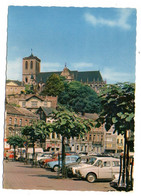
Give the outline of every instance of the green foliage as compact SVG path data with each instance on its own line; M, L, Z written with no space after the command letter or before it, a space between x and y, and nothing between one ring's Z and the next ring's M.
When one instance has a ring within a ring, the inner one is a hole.
M54 74L52 74L48 79L46 82L44 90L40 93L43 95L54 96L58 96L63 90L64 92L64 81L63 83L64 78L59 76L60 75Z
M46 122L41 120L37 121L35 121L34 123L34 120L30 126L27 126L23 127L21 132L25 137L26 135L31 142L36 142L37 140L44 141L46 137L46 135L49 135L50 131L49 124L46 124Z
M58 99L59 103L63 104L64 105L68 108L71 109L69 108L73 109L73 111L77 112L81 112L82 114L86 112L89 113L99 113L100 111L100 101L96 93L92 88L77 81L73 81L69 83L65 83L65 90L59 95Z
M29 84L26 84L25 87L25 91L22 91L22 95L23 93L28 94L34 94L35 93L34 88L34 86Z
M25 140L21 137L16 135L17 136L11 136L6 139L8 139L7 142L8 143L14 147L15 149L16 146L21 147L23 147L23 144Z
M135 99L134 95L135 91L135 87L134 84L126 83L117 83L119 84L111 85L106 85L100 95L102 107L103 107L102 112L101 112L98 120L97 121L97 127L101 126L100 125L105 123L105 127L107 131L111 128L112 125L114 125L115 129L120 135L120 133L122 134L127 130L135 131L134 130L134 114L135 104L134 99Z
M78 117L75 113L68 111L70 110L65 110L62 106L61 108L60 106L59 111L54 111L53 116L54 121L53 122L51 125L52 130L58 134L60 134L62 137L62 176L65 177L65 146L64 142L65 137L69 138L71 137L75 137L85 135L86 133L87 132L91 130L91 126L93 126L93 122L89 120L85 120L81 118Z
M61 110L59 111L54 111L53 116L54 121L51 125L52 128L54 132L55 132L62 135L63 136L68 138L77 136L82 135L83 135L88 131L90 131L91 127L92 125L93 127L93 123L92 121L83 119L77 116L74 112L70 112L69 110L65 110L61 108Z
M16 136L11 136L7 138L7 140L8 138L7 143L13 146L14 150L14 160L16 160L16 151L15 150L17 146L19 147L23 147L24 142L25 142L24 138L23 138L19 136L15 135Z

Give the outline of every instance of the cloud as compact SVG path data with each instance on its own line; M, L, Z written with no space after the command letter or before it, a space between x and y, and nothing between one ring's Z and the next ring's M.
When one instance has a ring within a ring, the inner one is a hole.
M18 58L16 58L16 59L12 61L8 61L7 64L7 79L16 80L20 80L21 82L22 78L22 58L20 57Z
M94 70L98 69L98 66L93 64L94 63L82 62L75 62L77 63L72 63L71 66L73 70L78 70L82 71L89 70Z
M85 13L84 16L85 21L89 23L94 26L99 25L113 27L119 27L126 30L128 30L132 27L128 24L128 19L130 16L132 12L132 10L130 9L118 9L117 14L118 14L118 18L114 20L110 19L105 19L101 17L97 18L99 17L96 17L93 15L89 13Z
M62 71L65 66L65 64L63 65L57 62L42 62L41 67L41 72L45 72L58 71Z
M101 70L101 72L103 79L107 81L107 83L111 83L124 82L134 82L135 78L135 77L134 73L123 72L119 72L112 68L104 68L102 72Z

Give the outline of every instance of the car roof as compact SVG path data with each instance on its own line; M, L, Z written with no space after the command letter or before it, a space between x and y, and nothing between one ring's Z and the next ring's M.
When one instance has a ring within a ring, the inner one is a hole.
M119 161L120 159L119 158L107 157L97 157L97 160L104 160L115 161Z

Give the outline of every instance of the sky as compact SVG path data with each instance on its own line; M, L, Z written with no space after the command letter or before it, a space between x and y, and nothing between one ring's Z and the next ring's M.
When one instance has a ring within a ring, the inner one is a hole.
M52 7L30 6L9 6L8 13L8 24L7 55L7 79L18 80L22 81L22 60L23 58L31 55L31 48L34 55L41 59L41 72L56 71L62 71L66 63L69 70L88 71L100 71L103 78L107 83L128 82L135 82L136 48L136 8L97 8L81 7L83 8L75 7Z

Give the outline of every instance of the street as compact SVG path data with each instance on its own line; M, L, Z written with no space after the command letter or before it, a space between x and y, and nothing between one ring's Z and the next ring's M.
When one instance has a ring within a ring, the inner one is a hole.
M87 181L74 178L61 179L61 178L57 176L57 173L41 168L32 168L31 165L25 165L24 163L20 162L9 161L9 162L4 161L3 182L3 188L6 189L23 189L34 190L63 190L70 191L68 190L77 191L114 191L116 190L111 187L110 188L109 182L102 182L88 183Z

